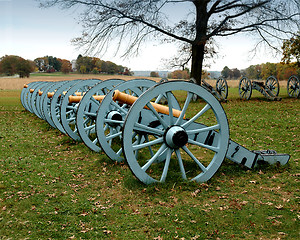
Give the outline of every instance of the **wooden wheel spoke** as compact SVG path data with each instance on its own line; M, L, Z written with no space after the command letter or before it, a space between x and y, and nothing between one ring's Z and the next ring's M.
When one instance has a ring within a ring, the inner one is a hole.
M137 150L147 147L152 146L156 144L161 143L163 142L163 138L161 137L162 138L158 138L152 141L148 141L144 143L137 144L133 146L133 150Z
M169 124L172 125L174 124L173 107L173 106L171 98L171 94L173 93L170 92L168 92L166 93L168 102L169 110L169 116L170 120Z
M182 147L182 149L193 159L203 172L206 172L207 170L207 169L190 151L186 146Z
M95 124L85 127L84 128L85 131L90 131L90 130L95 128Z
M118 105L116 102L112 101L111 100L111 104L118 109L123 113L126 115L127 114L127 110L126 110Z
M153 151L151 147L152 146L148 146L148 147L150 154L151 158L154 154ZM149 134L145 135L145 140L147 143L150 142L148 135Z
M105 118L104 123L111 123L118 124L122 124L125 122L123 121L116 120L110 119L106 119Z
M67 119L68 124L69 123L75 120L77 118L75 117L71 117Z
M180 149L176 149L175 151L178 161L182 177L184 180L188 180L187 179L184 167L183 162L180 151Z
M219 148L217 147L212 146L208 145L195 141L191 139L190 140L189 138L188 143L196 145L202 147L206 148L215 152L219 152Z
M163 98L163 94L161 94L155 99L155 103L159 103L159 101Z
M152 112L159 121L161 124L165 129L168 128L168 125L161 117L149 101L146 105Z
M188 92L187 95L185 102L180 115L175 123L175 125L181 125L183 119L189 105L189 104L191 101L194 94L190 92Z
M198 113L189 120L182 125L183 128L187 128L189 125L195 121L206 112L212 107L208 104L206 104Z
M168 148L165 144L162 144L162 145L159 149L153 156L153 157L148 160L148 161L142 168L143 171L147 171L147 170L158 157L165 152Z
M95 117L98 115L95 113L84 111L84 115L88 116Z
M160 182L165 182L167 175L170 162L171 158L172 150L168 148L167 151L167 153L164 167L163 172L161 177Z
M165 133L162 130L155 128L150 127L139 123L135 123L134 126L134 130L146 131L149 134L157 135L161 136Z
M106 140L108 141L112 139L122 135L122 132L118 132L116 133L110 134L106 136Z
M218 130L220 129L220 125L218 124L216 124L216 125L208 127L198 128L200 129L188 130L186 131L188 135L193 134L202 133L200 132L205 132L213 130Z

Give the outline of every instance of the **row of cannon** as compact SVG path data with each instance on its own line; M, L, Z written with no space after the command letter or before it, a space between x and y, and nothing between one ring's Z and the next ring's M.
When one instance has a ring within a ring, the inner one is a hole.
M254 89L258 91L263 95L270 100L280 100L282 99L278 97L280 89L279 82L277 78L273 76L269 76L265 81L265 82L250 80L248 78L244 77L240 80L239 85L239 92L240 98L245 100L249 100L252 94L252 89ZM295 98L299 98L300 96L300 80L297 75L293 75L288 79L287 84L287 93L289 97Z
M229 137L229 128L226 114L221 104L215 96L205 88L190 81L171 81L163 80L158 83L148 79L137 79L126 81L119 79L112 79L103 81L95 79L79 80L53 82L32 82L25 85L21 93L21 102L24 108L47 122L53 127L77 141L81 141L94 152L104 152L111 160L120 162L125 161L137 179L146 184L157 182L165 182L167 177L171 179L181 177L185 180L204 182L210 179L216 172L225 158L252 169L261 161L286 164L291 156L287 154L277 154L275 150L251 151L233 141Z

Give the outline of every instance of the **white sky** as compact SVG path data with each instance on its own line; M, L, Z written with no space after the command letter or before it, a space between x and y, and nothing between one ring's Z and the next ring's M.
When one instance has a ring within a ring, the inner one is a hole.
M80 36L82 28L77 22L77 14L71 11L66 11L56 8L42 9L38 7L38 3L34 0L0 0L0 57L6 55L17 55L27 59L33 60L38 57L42 57L47 55L70 60L77 58L78 55L83 53L69 43L72 38ZM268 62L280 62L281 55L276 57L266 51L261 51L255 58L250 58L249 51L253 48L254 40L244 36L233 36L229 38L221 38L218 40L219 48L219 56L211 66L206 70L216 71L220 71L225 67L243 69L253 64L258 64ZM161 58L171 58L176 52L175 46L170 45L161 45L155 46L148 43L140 52L140 56L128 59L124 59L107 55L101 56L97 56L104 60L109 60L121 65L129 67L132 71L145 70L157 71L160 70L166 70L162 63ZM116 48L113 45L111 52Z

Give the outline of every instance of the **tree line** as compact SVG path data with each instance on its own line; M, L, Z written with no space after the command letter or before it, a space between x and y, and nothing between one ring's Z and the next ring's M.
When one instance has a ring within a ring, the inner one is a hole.
M110 61L105 61L95 57L91 57L79 55L76 60L76 68L78 72L82 74L88 73L99 74L97 73L112 74L117 74L130 75L134 74L130 71L130 69L121 65L117 65L117 64Z
M41 72L51 73L54 72L59 72L68 73L73 71L71 62L69 60L57 58L52 56L43 56L45 57L41 57L34 59L35 64L37 69L36 70L36 71Z
M95 74L101 73L112 74L116 74L133 75L128 68L114 63L110 61L103 61L98 58L79 55L75 61L74 66L72 66L72 63L68 60L50 56L39 57L33 60L35 61L27 60L18 56L10 55L6 55L0 58L0 74L7 76L12 76L18 74L20 78L29 77L31 72L44 72L46 73L61 72L66 74L72 72L77 72L82 74L86 74L90 73Z
M288 79L292 75L300 75L300 32L298 32L298 35L287 40L283 41L282 48L281 46L283 56L280 63L271 63L267 62L262 64L252 65L247 68L243 70L238 70L237 68L229 69L226 65L223 69L221 73L222 76L227 79L238 79L242 76L245 76L251 79L266 79L271 75L275 76L279 80L284 80Z
M230 69L229 69L226 65L221 72L221 75L226 79L239 79L243 76L245 76L249 78L250 79L256 79L258 80L263 79L267 79L270 75L274 76L279 80L287 80L291 75L295 75L300 74L300 69L294 64L296 63L287 63L289 64L281 63L272 63L268 62L262 64L252 65L245 69L241 70L240 70L236 68Z

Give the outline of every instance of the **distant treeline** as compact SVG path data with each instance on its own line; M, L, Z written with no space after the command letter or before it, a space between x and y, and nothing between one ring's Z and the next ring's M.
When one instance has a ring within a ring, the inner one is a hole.
M252 65L247 68L243 70L240 70L236 68L230 69L226 66L223 69L221 73L222 76L227 79L238 79L243 76L245 76L249 78L250 79L267 79L270 75L274 76L279 80L284 80L288 79L291 75L295 75L300 74L300 70L297 65L298 64L292 63L287 63L289 64L281 63L271 63L267 62L262 64Z
M98 58L79 55L76 60L75 70L82 74L87 73L91 73L95 74L100 73L115 74L132 75L132 74L128 68L121 65L118 65L110 61L104 61Z
M66 74L72 72L77 72L82 74L86 74L90 73L95 74L101 73L108 74L114 74L133 75L128 68L114 63L110 61L103 61L98 58L79 55L75 61L74 59L71 63L69 60L57 58L52 56L48 56L40 57L33 60L26 60L22 57L11 55L6 55L0 58L0 74L8 76L12 76L18 74L21 78L25 77L29 77L31 72L46 72L44 73L62 72Z
M37 58L33 61L23 59L22 57L11 55L6 55L0 58L0 74L10 76L17 74L22 78L25 77L29 77L31 72L44 72L48 73L57 72L62 72L66 74L72 72L77 72L83 74L112 74L133 75L133 73L126 67L114 63L110 61L104 61L98 58L79 55L76 60L71 61L64 59L62 59L51 56L46 56ZM278 80L286 80L292 75L300 75L300 67L295 63L267 63L252 65L245 69L241 70L235 68L229 69L226 65L221 72L221 75L226 79L240 79L243 75L251 79L266 79L271 75L275 76ZM184 70L176 70L168 74L168 78L177 79L190 79L190 72L188 68ZM210 73L204 70L202 72L202 78L206 79L211 78ZM151 72L150 77L157 77L159 76L158 72Z
M73 60L72 63L69 61L50 56L46 56L41 58L36 58L34 61L40 72L59 72L68 73L72 71L77 72L83 74L91 74L89 73L96 74L100 73L115 74L125 74L129 75L130 73L127 67L122 66L114 63L110 61L105 61L95 57L91 57L79 55L76 60Z

